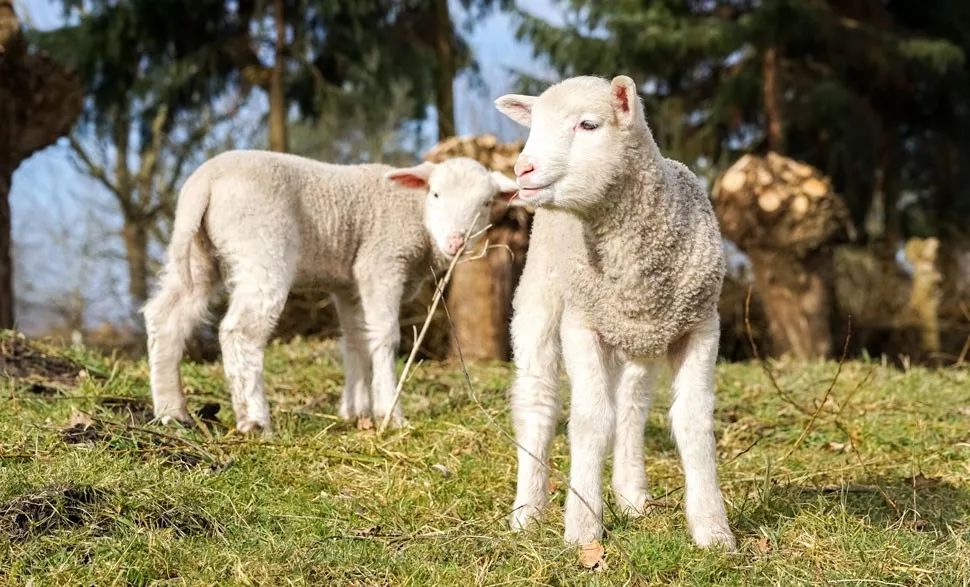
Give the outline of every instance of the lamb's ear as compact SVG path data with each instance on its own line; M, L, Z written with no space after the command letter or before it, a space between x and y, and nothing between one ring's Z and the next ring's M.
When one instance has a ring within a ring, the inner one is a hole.
M502 200L510 206L518 206L523 205L520 200L515 197L520 188L517 183L501 173L493 170L490 174L497 188L497 194L496 198Z
M401 186L411 188L426 188L431 174L435 167L435 163L425 162L413 167L397 169L391 171L385 174L385 178Z
M523 95L509 94L501 97L495 100L495 104L498 110L516 122L526 127L531 127L532 108L537 97Z
M640 113L640 104L635 83L629 76L621 75L612 79L611 84L612 105L617 117L621 124L628 125L632 123Z

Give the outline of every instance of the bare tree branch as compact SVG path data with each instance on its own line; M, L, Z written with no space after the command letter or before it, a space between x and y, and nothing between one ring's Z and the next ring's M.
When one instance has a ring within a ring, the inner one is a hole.
M69 144L76 156L74 163L77 168L83 173L97 180L115 196L120 201L124 201L117 186L111 182L103 166L96 164L91 156L80 143L74 133L67 136Z
M169 106L161 103L151 124L151 139L149 143L143 146L140 156L140 164L136 179L136 184L138 188L138 198L142 209L147 208L151 201L151 186L156 173L160 153L168 135L166 129L169 113Z

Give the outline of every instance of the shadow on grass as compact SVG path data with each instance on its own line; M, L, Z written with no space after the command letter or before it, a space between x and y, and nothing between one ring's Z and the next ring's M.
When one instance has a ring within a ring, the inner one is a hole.
M919 473L914 477L874 477L847 484L817 485L772 483L768 488L762 486L756 499L738 504L735 514L739 533L754 533L761 527L778 527L785 520L794 518L805 512L817 515L844 515L863 521L869 526L886 529L893 527L917 532L946 533L948 529L964 527L970 514L970 491L937 478L928 478Z

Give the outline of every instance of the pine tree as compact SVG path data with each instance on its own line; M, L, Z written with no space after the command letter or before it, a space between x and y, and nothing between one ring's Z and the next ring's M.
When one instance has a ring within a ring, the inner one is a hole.
M559 27L522 11L519 33L563 75L629 73L640 81L658 139L670 154L702 168L706 164L722 169L743 152L773 150L813 164L835 179L837 191L847 199L856 222L861 225L873 204L874 194L885 193L883 222L896 238L903 230L893 212L903 190L929 191L929 204L968 199L970 187L963 194L943 193L934 181L926 181L926 158L936 160L942 142L956 150L967 135L967 66L969 5L961 0L896 1L754 0L685 1L681 0L627 0L620 2L568 0L568 25Z

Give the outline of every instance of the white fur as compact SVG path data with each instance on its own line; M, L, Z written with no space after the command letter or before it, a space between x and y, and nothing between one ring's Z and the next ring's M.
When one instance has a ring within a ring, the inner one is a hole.
M325 164L290 155L258 151L231 151L209 160L189 177L180 195L167 262L161 276L161 289L144 307L155 417L162 421L190 421L178 371L184 342L207 315L209 302L221 278L229 294L229 308L218 332L238 430L270 430L270 412L263 386L263 352L292 286L303 286L332 294L341 326L346 382L338 413L344 418L383 417L391 407L396 386L394 362L399 341L399 312L401 304L435 268L442 268L462 244L466 230L477 231L484 227L493 197L518 190L513 181L490 172L472 159L453 159L437 165L428 163L403 170L381 165L342 166ZM403 422L399 405L392 416L395 424Z
M601 479L608 452L613 451L612 487L620 508L631 514L641 514L648 500L643 435L655 374L666 358L673 368L673 403L669 415L686 477L685 511L693 540L700 546L735 547L717 481L713 427L714 373L719 331L715 303L724 266L716 226L710 222L710 205L694 177L679 164L663 159L652 140L632 80L622 76L610 82L596 78L573 78L549 89L539 97L505 96L495 102L501 111L533 130L516 165L521 200L538 205L526 267L515 295L512 334L517 376L511 390L512 415L519 445L517 494L511 517L512 528L523 528L546 507L547 461L559 411L556 380L561 357L572 385L569 433L571 457L570 492L566 500L565 541L585 544L603 535ZM669 283L688 293L683 320L667 320L654 331L649 328L650 319L665 312L634 296L622 309L635 311L603 326L591 312L574 285L579 282L611 303L616 291L664 290ZM697 259L678 269L679 250L644 270L640 251L677 229L683 234L704 233L696 248L686 247ZM663 202L667 216L651 216L642 202ZM688 287L694 277L712 282L705 288ZM616 210L631 210L631 215L615 214ZM649 311L635 312L645 304Z

